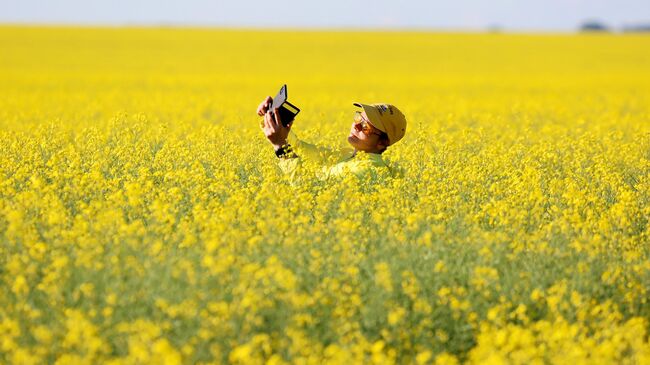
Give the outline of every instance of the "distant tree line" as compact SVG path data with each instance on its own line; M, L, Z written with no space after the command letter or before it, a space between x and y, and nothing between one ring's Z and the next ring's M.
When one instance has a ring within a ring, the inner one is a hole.
M595 20L589 20L584 22L580 25L579 30L583 32L608 32L617 30L611 28L602 22ZM638 23L640 24L625 25L621 27L620 31L625 32L650 32L650 23Z

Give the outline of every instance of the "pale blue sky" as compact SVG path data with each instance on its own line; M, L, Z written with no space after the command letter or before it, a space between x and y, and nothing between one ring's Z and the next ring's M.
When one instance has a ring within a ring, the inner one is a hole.
M281 27L344 28L418 28L448 30L478 30L497 25L504 30L523 31L570 31L576 29L583 20L593 19L601 21L613 28L642 23L650 23L650 0L493 0L489 1L469 0L442 1L332 0L323 1L257 0L187 0L181 1L157 0L0 0L0 23L94 24L103 25L174 25L236 27Z

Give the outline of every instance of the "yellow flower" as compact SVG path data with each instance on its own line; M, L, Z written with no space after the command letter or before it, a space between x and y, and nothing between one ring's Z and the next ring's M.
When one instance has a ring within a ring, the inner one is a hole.
M390 269L387 263L382 262L375 265L375 281L376 285L382 288L388 292L392 292L393 290L392 278Z
M28 286L26 278L22 275L18 275L14 280L13 284L11 288L12 292L18 296L22 296L27 294L29 291L29 286Z
M387 318L390 325L395 325L402 321L406 315L406 310L403 308L399 307L390 311Z

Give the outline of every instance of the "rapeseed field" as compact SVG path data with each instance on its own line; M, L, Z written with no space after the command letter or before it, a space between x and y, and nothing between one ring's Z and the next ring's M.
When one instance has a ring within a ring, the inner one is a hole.
M125 28L5 27L0 29L0 363L27 364L317 364L650 363L650 37L638 35L445 34L410 32L344 32ZM260 131L256 105L287 82L290 101L302 109L292 129L301 139L326 146L345 146L356 102L392 102L404 112L409 122L405 138L384 153L393 175L320 179L307 163L300 180L290 180L279 170L273 150Z

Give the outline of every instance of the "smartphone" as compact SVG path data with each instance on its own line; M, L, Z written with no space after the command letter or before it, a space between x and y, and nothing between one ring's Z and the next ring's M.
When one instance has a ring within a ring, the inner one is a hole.
M295 119L296 115L300 112L299 108L287 101L287 86L288 85L284 84L279 91L275 98L273 98L273 102L271 108L271 114L277 107L281 123L286 127Z

